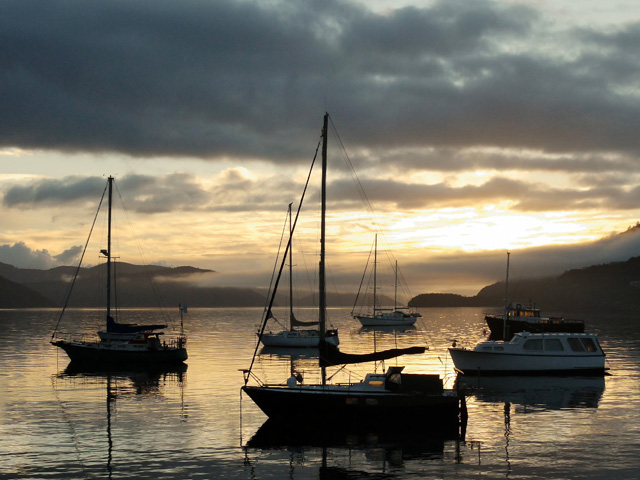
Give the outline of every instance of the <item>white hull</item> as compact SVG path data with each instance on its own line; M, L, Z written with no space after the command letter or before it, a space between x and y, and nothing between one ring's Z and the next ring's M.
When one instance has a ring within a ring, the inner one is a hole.
M318 348L320 337L318 330L291 330L289 331L283 331L275 333L264 333L261 338L262 344L267 347L311 348ZM325 337L325 341L336 346L339 344L339 339L337 333Z
M605 354L601 349L594 334L532 334L524 332L514 336L510 342L481 342L473 351L461 348L450 348L449 351L456 369L467 375L496 374L504 375L513 374L596 374L605 372ZM585 338L595 346L590 352L586 349L579 351L568 342L580 341ZM544 342L545 347L538 350L532 350L532 345ZM554 349L545 350L547 343L554 342ZM557 349L561 343L562 349Z

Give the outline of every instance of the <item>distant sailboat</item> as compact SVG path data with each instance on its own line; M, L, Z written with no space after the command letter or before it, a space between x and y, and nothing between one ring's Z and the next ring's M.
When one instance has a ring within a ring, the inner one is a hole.
M295 317L293 309L293 282L292 267L293 263L292 248L293 228L291 214L291 205L290 203L288 208L289 230L289 241L288 245L289 259L289 329L276 332L258 332L258 336L260 340L265 347L283 347L294 348L298 347L313 348L318 348L320 341L320 333L319 329L308 328L304 329L294 328L304 326L308 327L318 325L318 321L300 321ZM335 345L339 345L338 329L330 329L325 331L325 341ZM270 308L266 320L270 320L274 318ZM274 288L273 295L274 297L278 288Z
M140 325L136 324L125 324L116 322L112 316L112 267L113 259L111 251L112 198L114 178L109 176L105 190L108 194L108 219L107 248L100 251L106 259L106 297L105 330L98 332L99 339L95 341L86 341L82 339L64 338L58 334L57 329L66 309L66 302L63 308L51 338L51 344L63 349L72 361L77 363L120 364L159 364L181 362L187 359L186 338L182 332L178 337L170 341L164 341L159 338L164 333L157 331L167 327L163 324ZM72 285L76 282L74 277ZM76 277L79 270L78 266Z
M396 428L422 428L425 434L432 433L436 430L459 428L460 400L456 391L444 389L442 380L438 375L418 374L405 374L401 366L390 367L386 373L368 373L362 381L337 384L327 383L326 366L373 361L408 354L424 353L426 347L414 347L406 349L395 349L360 355L353 355L341 352L334 346L324 341L326 320L325 237L327 152L328 113L324 115L322 134L321 230L320 235L319 289L319 304L318 317L321 341L319 349L321 384L305 384L300 377L292 374L285 384L265 384L258 380L258 385L248 385L250 378L258 378L252 371L256 356L257 348L249 368L244 371L244 385L242 389L272 421L295 425L317 425L331 429L333 425L373 428L389 427Z
M407 326L414 325L421 314L417 312L409 311L408 307L400 307L397 303L398 271L397 261L395 265L394 304L393 308L382 308L378 306L377 283L377 253L378 237L376 233L375 237L374 248L373 277L372 310L367 314L357 314L353 317L358 319L362 325L366 327L385 326Z

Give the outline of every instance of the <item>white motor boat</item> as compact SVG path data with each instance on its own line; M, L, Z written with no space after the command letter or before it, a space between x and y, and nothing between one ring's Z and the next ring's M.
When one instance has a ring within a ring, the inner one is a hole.
M549 375L553 374L574 375L596 375L605 373L605 355L598 341L596 333L539 333L519 332L509 342L495 341L480 342L473 350L453 347L448 348L456 369L464 375L497 375L534 374Z

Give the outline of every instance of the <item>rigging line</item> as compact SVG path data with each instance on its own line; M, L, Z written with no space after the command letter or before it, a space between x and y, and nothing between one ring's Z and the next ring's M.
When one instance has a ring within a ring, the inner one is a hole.
M279 258L285 236L285 233L287 229L287 221L289 217L289 211L288 211L284 222L280 240L275 261L274 262L274 267L271 278L268 290L264 309L263 314L262 322L265 323L268 321L267 315L270 311L268 307L268 303L272 293L275 295L275 291L271 290L273 285L276 277L276 272ZM284 327L284 326L275 316L271 315L271 317L279 324Z
M278 247L277 254L274 261L274 265L269 285L265 299L265 304L263 310L262 322L266 321L265 320L265 316L268 310L269 300L271 296L273 283L276 276L277 267L281 249L287 224L288 212L284 222L279 245Z
M329 117L331 127L341 151L346 164L361 199L365 207L369 214L371 223L374 225L376 233L382 230L376 219L375 213L364 188L360 180L343 143L339 135L331 117Z
M56 388L55 375L51 375L51 383L54 394L61 410L64 421L68 426L71 432L71 436L77 460L81 467L84 478L89 479L91 478L82 459L80 450L78 444L78 435L68 412L63 401L62 401Z
M54 338L62 318L66 310L77 278L85 255L87 250L90 239L94 228L108 187L108 183L107 183L101 197L91 228L82 253L74 274L73 278L67 289L63 306L59 315L52 334L51 339Z
M317 145L308 175L296 213L295 219L291 228L291 234L287 243L282 259L280 268L274 284L273 291L269 304L267 312L267 318L271 311L275 298L275 293L277 289L287 257L288 252L291 245L291 238L296 227L307 189L310 183L311 176L323 138L327 133L323 131L320 139ZM262 324L255 347L251 363L247 371L250 373L253 367L264 331L266 327L266 319ZM245 386L248 380L248 376L245 376Z
M334 134L340 147L344 160L348 167L350 174L358 192L365 207L369 214L371 222L374 226L375 231L379 233L383 231L377 220L375 213L364 188L360 180L348 154L333 122L332 117L329 117L333 134ZM385 250L387 257L395 260L395 258L391 252L391 249L387 246ZM394 264L393 263L390 259L390 264Z
M351 313L352 317L356 308L361 291L363 284L367 274L367 272L373 249L373 245L369 252L367 260L363 274L360 283L354 302L354 305L352 309ZM366 298L366 293L365 296Z

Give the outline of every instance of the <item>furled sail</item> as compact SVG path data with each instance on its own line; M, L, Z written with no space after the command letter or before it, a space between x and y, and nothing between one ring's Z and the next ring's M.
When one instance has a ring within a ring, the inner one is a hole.
M290 324L292 327L297 326L311 326L316 325L320 322L316 321L302 321L297 319L293 313L294 312L291 312L290 317Z
M390 349L366 354L351 354L342 352L335 346L326 342L322 342L320 349L320 366L325 367L329 366L377 361L385 360L408 354L423 354L429 347L414 346L414 347Z
M107 316L107 332L112 333L135 333L144 331L148 331L167 328L167 325L158 324L144 325L130 324L116 323L112 316Z

